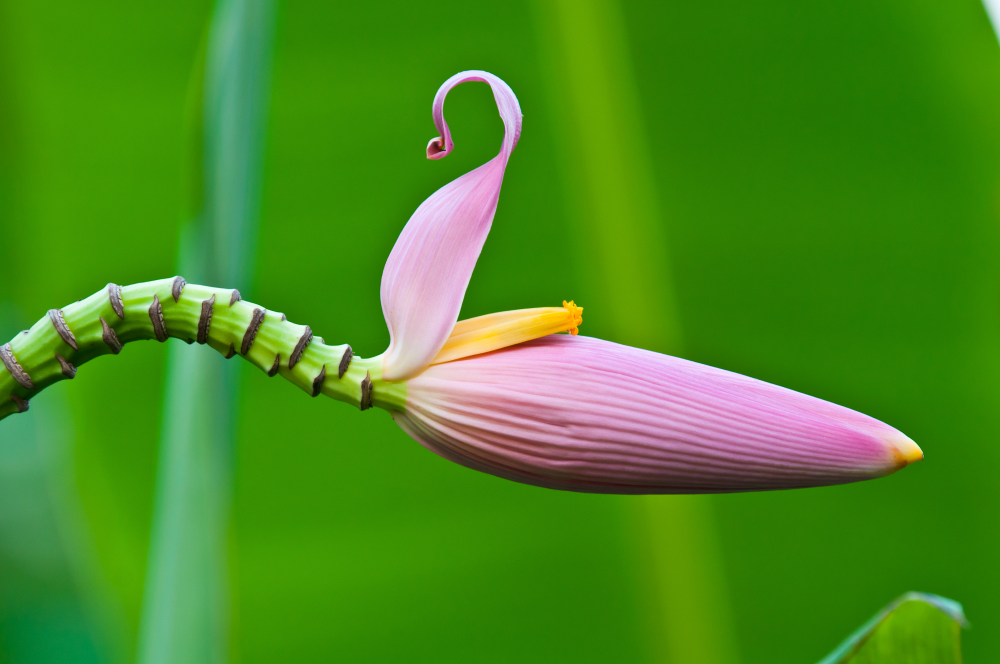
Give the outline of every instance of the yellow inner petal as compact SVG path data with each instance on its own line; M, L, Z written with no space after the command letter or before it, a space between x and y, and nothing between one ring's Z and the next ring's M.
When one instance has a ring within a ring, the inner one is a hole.
M488 352L556 333L565 332L576 335L582 320L582 307L577 307L573 301L564 301L562 307L533 308L490 314L457 322L447 342L431 364L438 364Z

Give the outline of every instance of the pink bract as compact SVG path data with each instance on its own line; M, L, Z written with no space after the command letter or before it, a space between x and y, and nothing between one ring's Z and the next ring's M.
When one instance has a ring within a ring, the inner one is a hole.
M754 491L839 484L888 475L922 456L914 443L899 431L877 420L844 407L754 379L685 360L587 337L551 336L506 349L432 367L408 383L407 411L393 415L405 432L437 454L471 468L532 485L574 491L632 494Z
M494 218L506 165L520 135L522 116L517 99L506 83L488 72L471 71L457 74L444 83L436 94L433 106L434 123L442 136L432 140L427 148L428 158L439 159L450 153L454 145L443 111L445 97L454 86L467 81L483 81L491 86L505 129L501 151L495 158L438 190L417 209L402 231L389 257L382 276L381 291L382 308L390 333L390 345L384 356L384 377L395 380L410 378L429 364L444 345L458 317L466 289Z

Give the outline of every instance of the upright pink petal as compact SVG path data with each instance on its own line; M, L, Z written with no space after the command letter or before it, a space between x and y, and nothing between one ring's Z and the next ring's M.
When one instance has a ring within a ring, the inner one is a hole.
M586 337L552 336L505 349L431 367L408 383L407 408L393 417L408 434L437 454L468 467L527 484L574 491L627 494L728 492L794 488L845 483L887 475L923 457L916 444L896 429L850 409L754 379L680 359Z
M450 153L454 145L443 111L445 97L454 86L467 81L483 81L491 86L505 129L501 151L495 158L438 190L420 206L407 223L390 254L382 276L381 289L382 308L391 336L390 345L384 356L384 376L388 379L405 379L418 373L432 361L444 345L457 319L468 283L494 218L506 164L519 138L522 118L518 101L511 89L500 79L484 71L470 71L455 75L442 85L433 102L433 118L441 137L432 140L427 149L428 158L439 159Z

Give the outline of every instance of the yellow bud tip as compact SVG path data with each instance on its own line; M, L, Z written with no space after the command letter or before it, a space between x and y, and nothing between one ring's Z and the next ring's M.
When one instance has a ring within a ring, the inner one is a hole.
M567 301L563 301L563 307L569 312L573 322L573 327L567 330L572 335L577 335L579 331L578 326L582 324L582 317L583 307L576 306L574 300Z
M899 469L923 459L924 455L920 447L912 440L902 434L887 440L893 447Z

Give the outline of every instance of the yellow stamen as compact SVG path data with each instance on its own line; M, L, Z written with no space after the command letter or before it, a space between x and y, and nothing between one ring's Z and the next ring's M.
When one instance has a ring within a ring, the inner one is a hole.
M447 342L431 364L438 364L488 352L556 333L567 332L573 335L578 334L578 327L582 322L582 307L577 307L573 301L563 301L563 307L532 308L491 314L457 322Z

